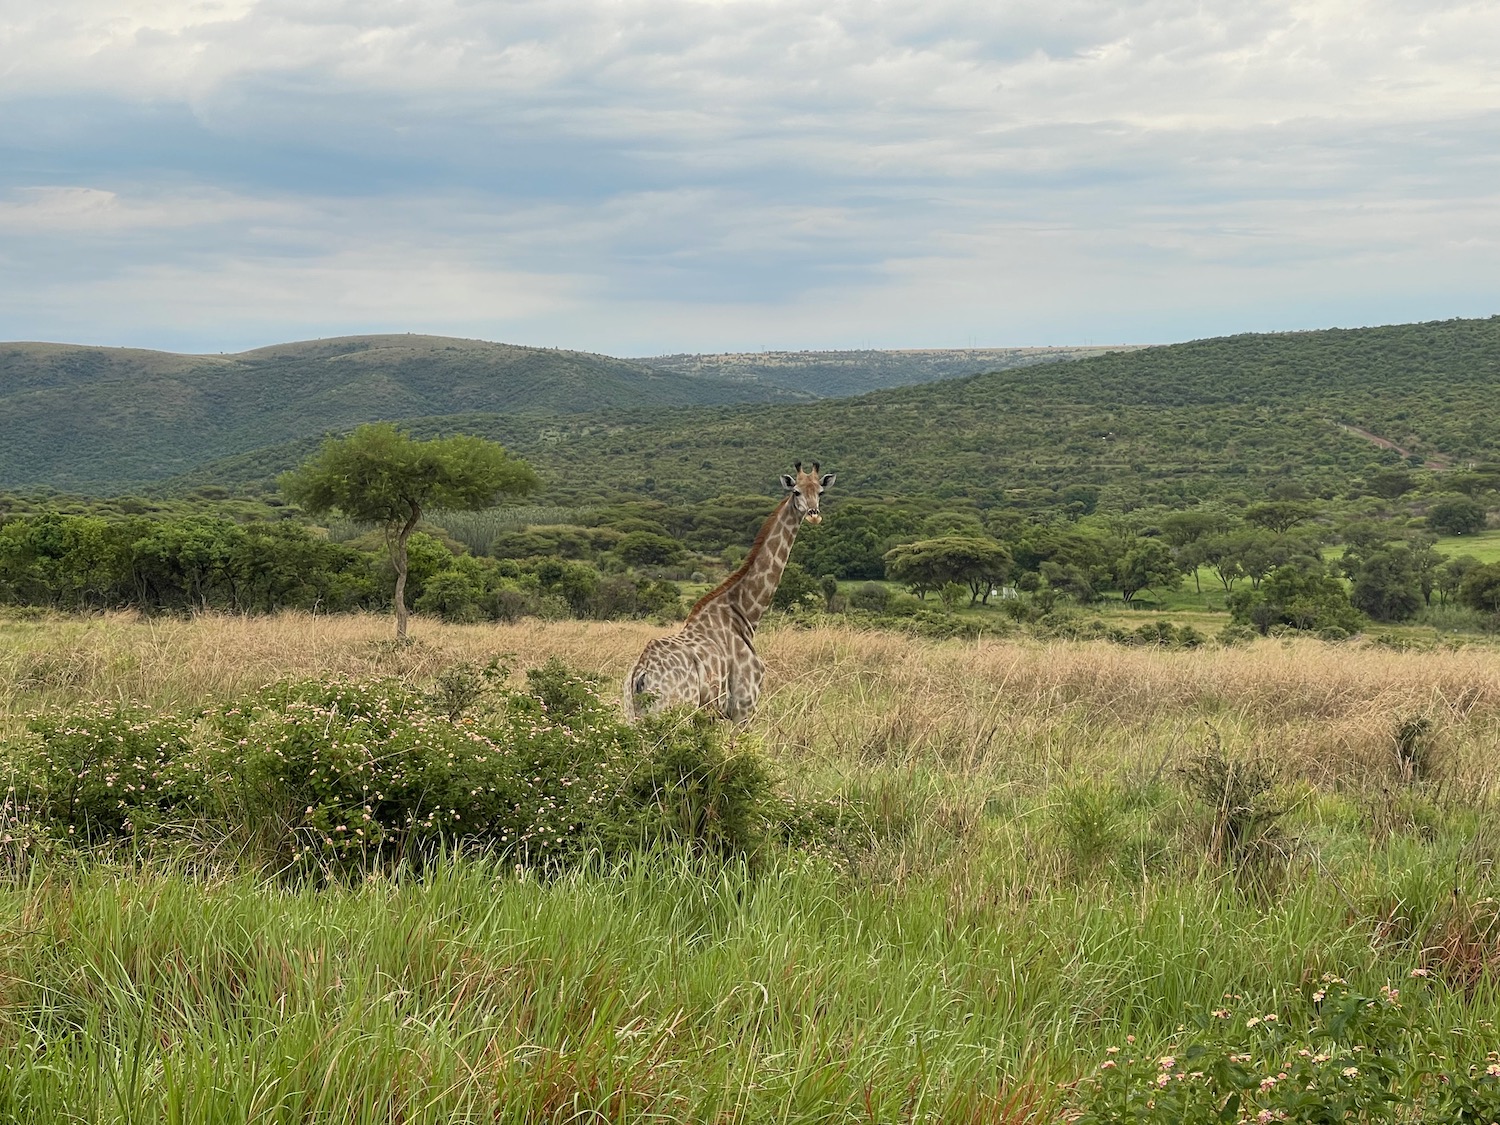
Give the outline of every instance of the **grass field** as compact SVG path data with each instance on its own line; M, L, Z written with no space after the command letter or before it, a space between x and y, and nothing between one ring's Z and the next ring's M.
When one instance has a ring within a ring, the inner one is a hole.
M1466 555L1470 555L1485 563L1500 561L1500 530L1489 530L1473 535L1440 538L1435 545L1435 549L1444 554L1455 557Z
M741 745L765 756L785 794L850 810L841 832L810 848L774 847L755 864L709 864L672 850L547 881L478 856L455 856L421 878L391 874L321 887L242 865L201 862L201 848L16 861L0 890L0 1121L1011 1121L1060 1119L1112 1048L1171 1057L1201 1018L1222 1007L1295 1021L1325 973L1367 992L1394 985L1455 1060L1485 1061L1500 1013L1500 832L1493 805L1500 755L1500 656L1483 647L1418 654L1301 640L1169 653L1100 643L934 642L854 630L784 628L762 635L769 671L761 713ZM221 700L281 677L341 673L428 681L450 663L508 653L520 669L554 656L617 680L656 627L618 623L451 627L418 620L411 647L391 646L384 618L157 619L0 619L0 737L20 738L28 714L116 698L181 709ZM1211 787L1213 762L1270 786L1239 805ZM1419 1076L1405 1076L1401 1097L1415 1105Z

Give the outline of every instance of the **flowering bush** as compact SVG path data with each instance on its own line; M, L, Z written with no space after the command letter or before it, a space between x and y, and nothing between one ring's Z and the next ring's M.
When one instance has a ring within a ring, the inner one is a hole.
M1471 1123L1500 1121L1500 1052L1464 1061L1462 1041L1440 1032L1426 987L1415 990L1415 1012L1403 1005L1400 990L1387 986L1367 997L1336 976L1327 976L1307 987L1286 1013L1235 1010L1240 997L1230 997L1166 1053L1136 1052L1132 1035L1123 1047L1110 1047L1094 1072L1074 1086L1078 1125L1123 1125L1127 1123L1290 1122L1327 1123L1414 1120ZM1419 982L1425 970L1412 972Z
M592 682L554 662L529 674L529 691L496 691L487 706L463 713L440 693L423 692L399 680L309 680L276 684L235 702L182 717L102 704L61 718L32 721L27 738L4 748L15 779L12 819L55 836L100 842L191 823L239 835L270 863L356 869L397 858L420 859L452 843L478 843L528 866L554 868L671 839L692 839L720 853L744 853L757 846L771 787L753 757L726 752L724 728L696 717L663 716L634 727L623 724Z
M194 771L183 768L187 759L189 723L173 716L155 715L131 706L105 702L88 711L56 718L35 717L27 725L36 752L13 764L11 792L19 813L25 813L68 836L91 843L134 830L138 825L155 822L194 800Z

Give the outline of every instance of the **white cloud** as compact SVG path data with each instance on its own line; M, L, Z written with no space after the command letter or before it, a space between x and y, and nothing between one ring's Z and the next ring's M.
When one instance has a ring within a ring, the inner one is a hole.
M1124 310L1177 337L1232 328L1236 316L1363 316L1361 309L1470 312L1500 304L1497 256L1500 6L1411 0L1055 0L1051 3L704 0L313 0L68 0L47 5L0 1L0 337L131 330L135 343L379 326L429 328L625 350L767 345L839 345L878 332L885 343L1037 342L1027 324L1083 337Z

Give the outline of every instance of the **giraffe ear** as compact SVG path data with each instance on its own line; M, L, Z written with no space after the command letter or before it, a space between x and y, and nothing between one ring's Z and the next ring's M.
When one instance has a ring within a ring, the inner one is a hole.
M836 474L829 473L823 476L820 482L820 488L826 489L832 485L836 479Z
M796 482L794 477L789 474L783 474L780 478L784 488L790 491L796 487Z

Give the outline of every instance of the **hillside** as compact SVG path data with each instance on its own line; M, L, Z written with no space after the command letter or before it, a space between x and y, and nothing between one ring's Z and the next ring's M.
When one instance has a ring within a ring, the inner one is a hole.
M547 413L807 397L759 383L733 383L663 371L600 355L417 335L348 337L275 346L232 355L190 356L150 351L32 343L0 344L0 411L7 419L7 437L0 449L0 485L90 489L113 488L169 477L214 459L298 436L348 428L362 421L479 411Z
M842 494L970 497L980 503L1048 503L1071 486L1097 490L1103 507L1153 501L1173 503L1232 492L1261 496L1277 480L1294 479L1317 492L1342 489L1380 460L1400 459L1370 437L1399 445L1417 457L1447 465L1500 458L1500 317L1365 329L1230 337L1148 349L776 409L752 406L635 410L538 420L477 414L412 420L417 435L461 430L491 436L532 461L544 477L548 502L578 502L625 493L688 501L727 491L765 491L793 459L816 457L839 474ZM183 490L212 483L265 484L315 447L304 440L213 464L174 483Z
M1062 347L866 350L691 354L645 357L634 361L660 371L733 382L757 382L819 397L847 397L879 389L920 384L1024 366L1080 359L1112 351L1135 350L1132 346L1107 347Z

